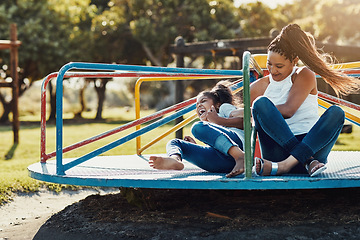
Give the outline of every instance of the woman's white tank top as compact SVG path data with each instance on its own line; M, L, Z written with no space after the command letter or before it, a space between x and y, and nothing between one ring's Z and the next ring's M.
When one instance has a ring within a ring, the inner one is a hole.
M319 119L318 110L318 106L317 95L309 94L305 100L296 112L292 117L285 120L289 126L292 132L296 135L307 133L317 121ZM292 73L282 81L274 81L271 74L269 76L270 83L265 91L264 96L268 97L275 105L284 104L288 97L290 90L293 85L292 76L298 68L294 66Z

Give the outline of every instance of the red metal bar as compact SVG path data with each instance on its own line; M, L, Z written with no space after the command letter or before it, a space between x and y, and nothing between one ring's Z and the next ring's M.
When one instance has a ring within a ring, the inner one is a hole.
M340 99L331 95L321 92L318 93L319 97L332 102L335 103L341 104L341 105L349 107L356 110L360 111L360 106L358 105L345 100Z
M64 148L62 153L68 152L72 150L85 145L101 139L129 128L137 125L142 124L164 115L172 111L175 111L179 109L189 105L195 102L195 98L193 98L173 106L157 113L148 116L141 119L136 120L128 124L104 133L74 144ZM66 78L73 77L85 77L89 78L108 77L140 77L144 76L149 77L154 77L177 76L181 75L186 76L206 76L210 77L214 75L202 75L196 74L193 75L178 73L171 74L167 73L150 73L110 72L70 72L65 75ZM46 154L46 91L47 85L51 79L57 77L58 73L52 73L47 76L43 81L41 92L41 141L40 145L41 155L41 162L46 162L46 160L55 156L57 152L53 152L49 154Z

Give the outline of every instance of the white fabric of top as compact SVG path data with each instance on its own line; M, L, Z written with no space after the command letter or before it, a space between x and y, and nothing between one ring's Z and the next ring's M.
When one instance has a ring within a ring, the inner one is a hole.
M317 95L309 94L305 100L299 108L291 118L285 119L290 128L294 135L298 135L303 134L308 132L319 119ZM276 105L284 104L287 99L292 86L293 87L292 76L298 68L294 66L292 73L282 81L274 81L270 73L269 77L270 83L267 88L264 94L267 97Z
M220 106L218 115L221 117L225 118L229 118L232 111L236 110L237 108L233 105L228 103L224 103ZM244 130L238 128L232 127L226 127L234 131L238 135L244 146Z

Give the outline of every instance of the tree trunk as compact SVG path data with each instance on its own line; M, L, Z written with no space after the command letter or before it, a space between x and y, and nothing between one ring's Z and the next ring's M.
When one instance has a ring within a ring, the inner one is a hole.
M84 80L84 83L80 89L79 90L79 99L81 108L80 109L76 114L75 112L75 118L82 118L82 114L86 109L85 92L85 90L88 84L88 82L85 78Z
M151 51L149 47L148 47L143 43L142 42L142 46L147 56L150 60L155 66L162 66L161 60L158 59Z
M9 122L9 115L12 109L12 101L8 102L7 102L4 97L0 92L0 102L2 103L4 111L0 118L0 123L5 123Z
M49 120L55 120L56 118L56 91L54 91L54 88L52 84L52 81L50 80L48 85L49 87L50 103L50 113Z
M99 79L95 80L95 88L98 98L98 104L97 111L95 119L99 120L102 119L103 103L104 105L105 98L105 94L106 86L108 82L111 79L105 78L107 79Z

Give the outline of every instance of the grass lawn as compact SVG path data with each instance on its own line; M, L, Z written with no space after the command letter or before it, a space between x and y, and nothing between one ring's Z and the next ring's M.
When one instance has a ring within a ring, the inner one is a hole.
M40 125L38 117L30 116L21 117L20 136L20 142L18 146L13 146L13 138L12 127L10 125L0 125L0 205L10 199L13 192L22 192L35 191L44 186L55 191L61 191L62 188L72 188L77 189L78 187L41 182L28 177L27 166L40 160ZM120 126L134 118L134 112L127 112L123 109L114 109L104 111L104 121L98 122L91 120L64 120L64 147ZM136 129L132 128L116 134L106 139L98 141L65 154L64 158L80 156L130 133ZM104 155L131 155L136 154L135 145L135 140L130 141L103 154ZM47 123L47 136L46 154L55 151L55 123ZM175 137L175 134L171 134L165 138L144 151L143 154L160 153L164 153L166 142ZM155 137L171 128L174 124L167 124L142 136L142 146L154 139ZM141 116L147 116L152 111L144 111ZM85 118L94 116L94 113L86 113ZM189 135L189 127L186 127L183 133ZM65 115L64 118L69 117Z
M17 147L13 146L13 136L12 129L10 125L0 127L0 205L7 201L11 198L12 193L20 191L22 192L35 191L44 186L55 191L61 191L62 188L72 188L76 189L79 187L47 183L41 182L28 177L27 168L30 164L34 163L40 160L40 126L38 117L31 116L21 117L20 143ZM104 113L105 120L101 122L79 120L79 121L72 120L64 123L64 146L66 146L92 136L115 128L134 118L134 112L126 112L123 108L122 109L106 110ZM352 134L341 134L333 150L360 151L360 128L354 125ZM124 132L113 135L108 139L99 141L71 152L64 154L64 158L80 156L92 150L132 132L136 128L132 128ZM105 155L130 155L135 154L135 139L103 154ZM47 153L55 150L55 125L48 123L47 128ZM174 137L174 133L157 143L144 152L144 154L157 153L165 153L165 143ZM169 124L152 131L142 136L142 145L150 141L163 132L173 126ZM184 129L184 135L189 135L189 126ZM149 112L143 112L143 116L149 115ZM11 155L11 158L6 157Z

